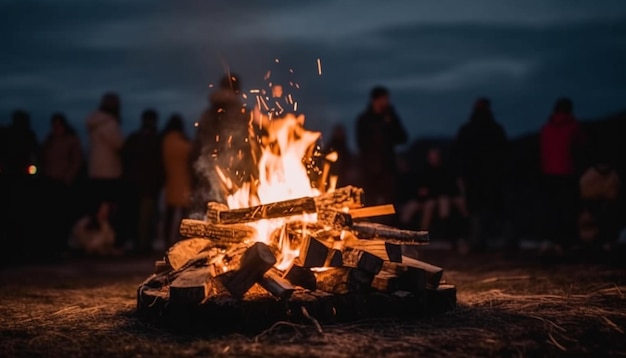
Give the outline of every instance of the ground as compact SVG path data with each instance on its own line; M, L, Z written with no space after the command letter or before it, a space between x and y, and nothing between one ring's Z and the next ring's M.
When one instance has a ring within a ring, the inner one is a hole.
M117 357L164 356L292 356L335 357L358 356L550 356L571 355L602 356L626 356L626 268L622 265L579 263L544 264L528 256L512 258L496 253L477 254L462 256L450 251L432 250L424 253L424 260L444 267L446 281L458 287L458 307L454 311L427 319L408 321L369 321L333 326L322 326L320 331L314 326L282 323L256 335L177 334L135 318L136 287L151 273L154 259L75 259L56 264L16 266L1 269L0 283L0 356L113 356Z

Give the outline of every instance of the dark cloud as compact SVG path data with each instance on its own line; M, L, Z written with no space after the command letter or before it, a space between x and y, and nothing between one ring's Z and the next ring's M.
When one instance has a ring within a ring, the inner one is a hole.
M39 134L45 133L49 113L64 109L80 130L85 116L94 108L102 91L117 90L122 96L126 132L137 126L141 109L151 106L166 114L179 110L192 122L206 104L208 86L228 67L240 74L247 89L265 85L261 76L271 68L277 81L290 79L289 67L302 88L296 92L313 128L327 130L336 122L351 124L356 114L364 108L369 88L378 83L390 86L395 103L412 135L451 135L466 118L475 96L491 95L497 115L512 136L536 129L542 123L556 96L571 95L581 116L593 117L621 109L626 95L626 7L621 0L593 2L574 0L524 2L496 0L419 2L415 1L382 2L373 0L279 1L84 1L8 1L0 4L0 12L6 15L0 26L5 39L0 67L0 120L6 121L13 108L24 107L33 112ZM315 59L322 58L323 75L318 77Z

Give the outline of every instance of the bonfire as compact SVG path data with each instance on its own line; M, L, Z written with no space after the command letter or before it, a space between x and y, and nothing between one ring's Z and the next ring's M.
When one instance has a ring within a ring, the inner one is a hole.
M258 180L235 188L219 167L215 168L227 193L227 203L208 202L204 220L183 219L180 224L180 234L183 238L167 250L163 259L156 262L155 271L138 289L138 312L146 317L159 318L185 326L228 327L239 329L263 326L278 321L336 322L371 317L415 317L440 312L454 307L456 302L456 287L442 282L443 269L419 260L418 248L429 243L429 232L404 230L368 221L372 217L395 214L394 205L366 206L363 200L363 189L351 186L335 188L336 178L328 178L328 168L336 157L336 153L329 154L318 179L312 182L305 163L321 133L304 129L304 118L289 114L270 122L258 162Z

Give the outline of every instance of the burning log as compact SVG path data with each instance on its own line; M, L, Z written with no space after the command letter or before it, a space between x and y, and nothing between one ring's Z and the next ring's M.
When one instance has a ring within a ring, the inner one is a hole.
M361 250L349 247L346 247L342 252L342 262L344 267L358 269L373 275L377 274L381 271L383 264L383 259L366 251Z
M294 285L313 291L315 291L317 287L316 284L316 278L314 274L310 269L297 265L293 264L285 273L282 277L286 279Z
M422 244L427 244L429 241L429 236L427 231L421 231L403 230L377 223L363 222L354 223L351 229L358 237L363 239L380 238L392 243L403 244L413 244L417 245Z
M258 283L262 287L273 295L278 298L284 299L290 297L295 290L295 288L287 279L283 278L280 274L276 269L272 269L264 274L262 278Z
M237 269L218 276L218 278L233 297L242 297L270 268L276 264L276 259L268 246L260 242L256 242L242 255Z
M363 196L364 192L363 189L351 186L347 186L335 190L331 192L325 193L315 197L316 206L319 208L333 208L337 209L350 208L359 208L363 206Z
M216 205L212 204L208 205L207 216L208 221L218 224L234 224L257 221L264 219L280 218L317 212L316 203L312 197L301 198L277 202L245 208L230 210L220 210Z
M342 253L340 250L334 249L330 249L327 258L323 266L324 267L341 267L343 266L343 262Z
M357 269L343 267L345 268L333 268L322 271L315 274L317 288L324 291L337 294L360 293L369 291L373 280L374 275L370 273Z
M165 262L173 269L178 269L201 252L206 249L214 247L215 245L211 240L200 238L192 238L183 240L177 242L166 251L165 256Z
M224 225L209 223L205 221L189 219L182 219L179 230L180 234L184 237L191 238L198 237L210 239L218 242L222 244L230 244L239 243L254 236L256 232L254 228L243 224L237 225Z
M352 235L346 235L344 246L347 247L362 250L368 252L381 258L386 261L397 262L402 262L402 249L401 245L396 244L383 240L364 240L358 239Z
M342 230L340 229L349 228L353 223L351 215L342 211L336 209L328 208L318 209L318 214L317 219L318 223L332 228Z

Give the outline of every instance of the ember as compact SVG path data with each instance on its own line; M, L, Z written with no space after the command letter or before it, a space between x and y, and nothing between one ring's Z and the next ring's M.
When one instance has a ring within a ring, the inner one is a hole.
M363 204L363 190L352 186L334 189L334 180L328 180L328 169L336 159L337 153L327 154L321 175L315 180L310 180L310 161L321 133L304 129L304 116L287 115L271 120L275 109L270 109L262 96L255 96L260 110L266 110L262 123L268 135L259 141L260 153L257 161L258 177L237 187L222 168L215 168L226 196L226 203L208 202L204 220L183 219L180 225L180 235L188 239L177 242L167 251L163 260L156 263L155 273L140 285L138 292L138 312L147 316L164 318L188 326L190 321L202 322L216 330L223 328L245 329L265 326L280 320L333 322L372 317L400 317L421 316L455 307L456 291L454 286L441 284L443 269L418 260L416 247L428 244L428 232L403 230L367 221L366 218L396 213L392 205L368 207ZM218 320L228 322L213 328ZM318 70L321 75L321 64L318 59Z

